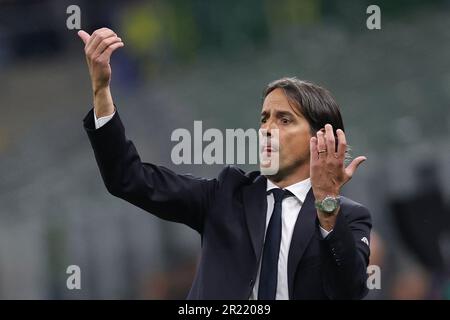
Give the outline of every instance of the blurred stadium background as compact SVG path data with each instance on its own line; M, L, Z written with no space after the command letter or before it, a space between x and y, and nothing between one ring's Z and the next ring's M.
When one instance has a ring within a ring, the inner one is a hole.
M371 263L381 266L381 289L371 291L367 299L450 299L450 0L355 1L333 0L273 0L69 1L2 1L0 6L0 299L167 299L184 298L189 288L200 249L200 236L186 227L162 221L108 194L102 181L81 121L92 105L90 84L82 44L75 31L66 29L66 8L73 3L80 7L82 28L89 32L104 26L112 28L123 38L126 46L113 56L113 94L130 138L134 141L144 161L165 165L182 173L189 172L200 176L215 177L222 166L174 166L170 159L170 133L177 128L192 129L194 120L203 120L203 128L257 128L263 87L270 81L283 76L293 76L314 81L330 89L341 105L349 141L355 155L365 154L369 158L343 192L370 207L374 222ZM380 5L383 29L371 31L366 28L366 7L371 4ZM71 264L81 266L82 290L68 290L66 268Z

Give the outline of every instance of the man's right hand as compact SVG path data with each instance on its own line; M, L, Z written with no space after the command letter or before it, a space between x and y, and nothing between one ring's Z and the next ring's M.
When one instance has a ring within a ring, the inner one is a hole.
M78 33L79 37L81 38L85 45L84 49L88 66L91 79L94 96L94 106L97 117L100 117L112 114L114 111L114 107L109 86L111 79L111 72L110 59L113 52L124 45L121 39L111 30L107 28L102 28L95 31L90 35L81 29Z
M94 92L95 92L109 86L111 78L111 74L110 59L113 52L119 48L124 46L124 44L120 38L111 30L107 28L102 28L95 31L90 35L81 29L78 33L79 37L82 39L85 45L85 53Z

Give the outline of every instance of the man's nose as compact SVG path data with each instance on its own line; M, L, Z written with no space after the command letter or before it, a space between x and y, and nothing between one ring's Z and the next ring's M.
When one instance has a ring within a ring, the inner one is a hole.
M265 124L261 126L261 132L264 137L271 137L271 131L270 127L266 124Z
M276 123L272 121L267 121L266 124L265 128L267 132L267 136L272 136L272 130L276 130L279 128L276 125Z

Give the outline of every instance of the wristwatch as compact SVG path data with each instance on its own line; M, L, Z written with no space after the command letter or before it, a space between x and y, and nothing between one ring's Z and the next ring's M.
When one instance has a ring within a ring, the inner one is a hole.
M327 214L331 214L339 207L340 203L340 198L339 196L335 197L327 195L323 200L316 200L315 202L315 206L318 210Z

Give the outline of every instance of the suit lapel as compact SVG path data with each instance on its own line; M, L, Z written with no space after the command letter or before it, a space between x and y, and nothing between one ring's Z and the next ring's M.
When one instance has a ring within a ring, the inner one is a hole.
M317 213L314 204L315 199L311 188L309 191L301 208L295 225L290 246L288 258L288 280L289 296L291 300L293 295L294 276L299 262L309 242L315 231L316 227L315 225Z
M267 211L267 199L266 194L267 184L265 176L258 176L252 184L244 188L243 189L243 200L247 225L251 239L255 255L257 260L260 255L263 246Z

